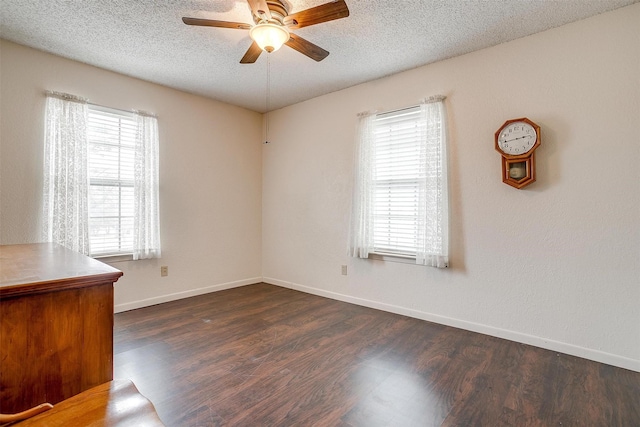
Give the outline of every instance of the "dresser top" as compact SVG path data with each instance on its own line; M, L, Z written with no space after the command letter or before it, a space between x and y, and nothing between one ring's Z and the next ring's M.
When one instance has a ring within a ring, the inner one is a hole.
M123 273L115 268L89 257L75 252L53 243L37 243L39 244L0 245L0 297L16 296L21 294L89 286L107 282L115 282Z

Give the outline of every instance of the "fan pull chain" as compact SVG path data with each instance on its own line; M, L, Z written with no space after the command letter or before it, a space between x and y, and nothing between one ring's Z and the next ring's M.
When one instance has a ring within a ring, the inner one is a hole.
M268 144L269 142L268 138L269 136L269 122L270 100L270 59L271 55L267 54L267 77L266 100L266 106L265 129L265 143Z

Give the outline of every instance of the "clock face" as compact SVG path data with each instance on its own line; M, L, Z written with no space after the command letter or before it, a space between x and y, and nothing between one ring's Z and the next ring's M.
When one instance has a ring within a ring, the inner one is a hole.
M515 156L524 154L530 151L537 141L536 129L527 122L519 121L510 124L500 131L498 138L498 147L506 154Z

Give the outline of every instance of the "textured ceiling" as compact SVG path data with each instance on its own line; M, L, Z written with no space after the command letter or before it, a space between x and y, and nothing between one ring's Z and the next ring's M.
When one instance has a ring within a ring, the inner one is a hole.
M252 43L246 30L186 26L181 20L182 16L251 23L251 12L245 0L0 0L0 37L18 43L103 68L261 112L266 110L267 67L269 62L271 87L270 109L275 109L391 74L498 44L634 3L639 0L347 0L350 17L296 30L296 34L330 51L330 56L318 63L287 47L269 55L263 53L255 64L243 65L238 62ZM328 0L287 0L290 13L323 4Z

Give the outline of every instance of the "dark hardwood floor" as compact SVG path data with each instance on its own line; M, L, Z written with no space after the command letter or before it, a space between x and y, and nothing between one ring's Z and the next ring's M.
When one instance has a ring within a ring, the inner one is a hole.
M640 426L640 373L618 368L517 343L264 284L256 284L118 314L115 318L114 378L131 378L142 393L152 401L166 426L560 426Z

